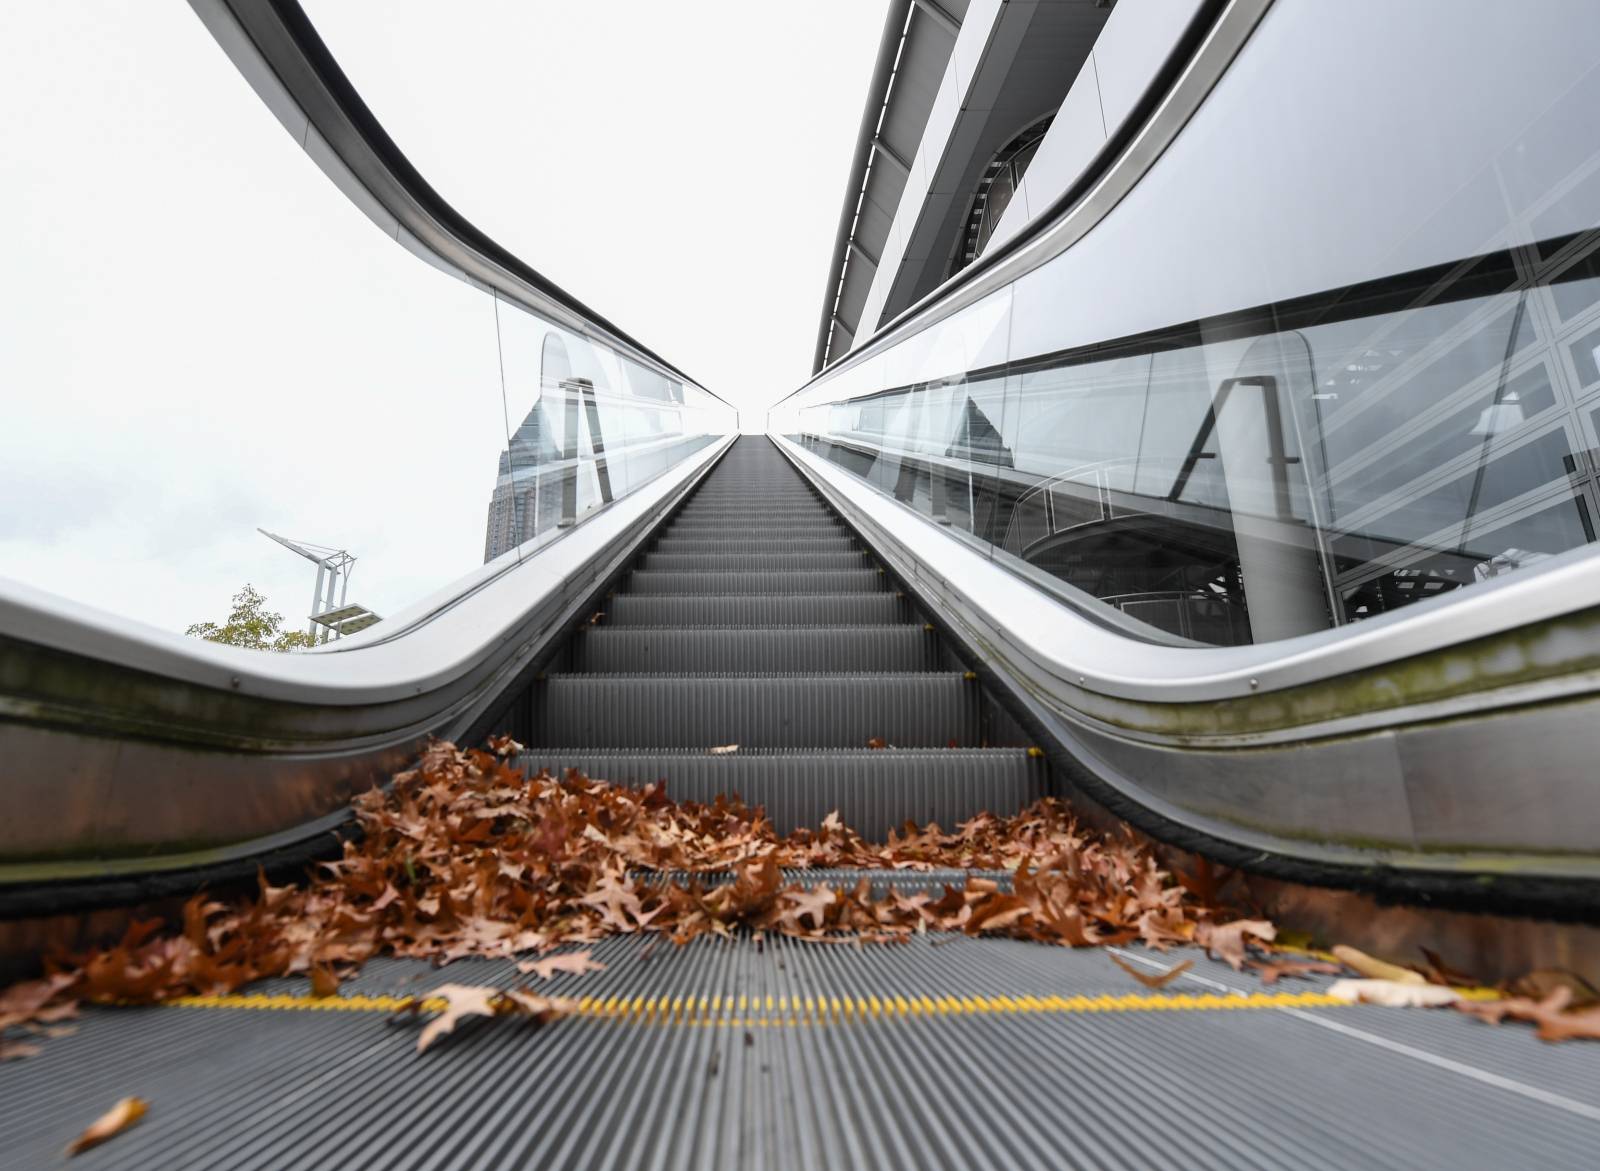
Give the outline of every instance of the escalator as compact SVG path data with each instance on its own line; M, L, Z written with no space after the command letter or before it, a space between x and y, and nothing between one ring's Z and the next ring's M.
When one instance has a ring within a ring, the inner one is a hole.
M343 848L352 796L408 767L434 738L472 745L509 733L523 771L582 774L708 804L738 794L786 834L837 814L868 841L1060 798L1096 830L1154 843L1171 869L1241 874L1235 911L1410 963L1425 945L1483 980L1592 971L1600 953L1600 804L1592 800L1600 641L1591 544L1600 297L1586 278L1596 216L1544 209L1510 236L1539 242L1473 258L1505 225L1330 276L1245 260L1256 242L1298 263L1435 235L1394 201L1372 204L1364 231L1311 218L1345 204L1274 193L1302 169L1252 167L1289 138L1261 119L1297 100L1293 140L1333 142L1346 122L1367 136L1342 155L1427 164L1453 200L1463 176L1385 135L1407 133L1418 93L1532 102L1587 63L1594 39L1498 12L1545 50L1514 57L1537 69L1464 79L1458 64L1501 42L1487 18L1400 21L1356 54L1392 54L1360 99L1294 74L1324 58L1342 76L1349 25L1312 6L1209 2L1140 105L1059 203L833 361L767 414L768 435L734 438L736 410L488 237L432 189L383 129L294 0L190 0L200 19L296 146L427 280L471 289L496 349L451 357L451 410L504 423L485 564L363 633L300 655L266 655L184 639L0 579L0 966L30 975L46 952L115 939L131 916L296 879ZM419 1054L442 985L530 987L515 959L371 958L327 995L282 977L152 1005L95 1006L0 1068L0 1168L59 1167L67 1143L120 1098L147 1101L145 1118L72 1166L177 1168L778 1167L1594 1167L1600 1144L1600 1045L1550 1043L1458 1013L1357 1006L1330 995L1331 971L1243 972L1198 947L1069 947L946 929L889 941L709 930L679 946L654 928L593 941L590 972L558 970L535 989L574 1006L560 1021L470 1020ZM785 882L929 898L1019 889L1012 872L902 868L786 870ZM1569 179L1527 181L1540 195L1593 190L1588 132L1539 131ZM1519 165L1480 113L1468 138L1494 150L1491 220ZM892 5L889 50L935 7ZM1585 128L1600 81L1552 110ZM728 875L656 871L649 880L717 888ZM1201 286L1140 274L1178 255ZM1459 350L1490 359L1457 377L1430 364ZM1236 240L1229 224L1288 225L1294 249L1269 231ZM1525 300L1541 344L1517 342ZM1437 28L1479 29L1459 50Z
M476 1022L420 1056L404 1001L448 982L518 987L514 961L372 959L329 1000L310 997L304 979L279 979L157 1007L96 1009L36 1058L0 1066L0 1144L9 1167L53 1166L65 1142L112 1101L133 1094L151 1103L146 1120L78 1161L83 1165L237 1168L325 1165L360 1167L1280 1167L1291 1162L1419 1167L1586 1165L1600 1132L1600 1055L1587 1049L1551 1056L1522 1031L1491 1029L1458 1015L1339 1005L1326 995L1326 976L1270 986L1197 953L1108 949L1151 976L1191 963L1167 990L1145 990L1096 949L1078 950L996 938L920 935L900 944L826 943L746 934L673 946L648 935L610 937L592 948L605 971L557 975L539 990L578 1001L573 1017L534 1029L515 1021ZM1012 812L1048 787L1042 767L1012 726L767 438L742 438L730 450L528 695L529 767L578 767L614 780L665 780L679 800L735 791L767 804L781 830L845 808L870 835L912 818L954 821L984 809ZM965 873L797 871L791 879L851 886L859 879L937 895Z
M909 819L951 826L985 810L1013 813L1044 793L1043 764L1003 713L985 703L971 674L943 651L931 627L915 619L910 603L765 437L742 437L643 556L637 568L568 647L564 669L551 672L531 690L528 767L558 773L568 766L624 784L667 779L671 797L703 801L732 792L766 808L779 832L816 824L831 811L875 841Z

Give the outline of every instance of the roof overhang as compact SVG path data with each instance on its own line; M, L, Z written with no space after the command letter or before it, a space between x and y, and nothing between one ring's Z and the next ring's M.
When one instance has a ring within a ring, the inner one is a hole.
M850 348L861 326L860 317L880 258L893 228L894 218L969 0L890 0L857 139L834 245L814 357L813 373Z

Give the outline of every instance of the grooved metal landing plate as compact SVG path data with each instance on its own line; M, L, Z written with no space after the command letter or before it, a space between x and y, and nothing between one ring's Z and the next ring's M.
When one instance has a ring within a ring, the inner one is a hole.
M1321 982L1292 982L1269 989L1196 956L1198 970L1165 992L1146 992L1099 952L933 935L902 945L867 946L701 939L683 948L629 937L595 945L606 972L554 978L540 990L588 999L582 1015L541 1028L507 1020L468 1022L424 1055L413 1052L418 1023L394 1016L377 997L421 992L444 982L509 984L519 980L510 961L462 961L438 971L419 961L376 961L341 990L343 1012L296 1000L256 1000L281 1007L174 1007L91 1011L75 1035L47 1042L44 1056L0 1067L0 1147L6 1168L60 1167L64 1144L119 1097L136 1093L151 1104L139 1125L72 1162L75 1168L902 1167L1593 1168L1600 1145L1600 1045L1545 1046L1523 1028L1490 1028L1450 1012L1319 1006ZM270 981L260 991L304 995L304 981ZM1244 1007L1228 988L1258 993Z

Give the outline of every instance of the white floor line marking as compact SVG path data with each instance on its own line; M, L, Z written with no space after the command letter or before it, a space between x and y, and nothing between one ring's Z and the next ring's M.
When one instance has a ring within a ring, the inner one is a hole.
M1298 1008L1280 1007L1275 1010L1312 1024L1420 1061L1494 1087L1508 1091L1593 1121L1600 1122L1600 1108L1462 1063ZM1175 966L1120 948L1111 946L1108 950L1127 960L1164 972ZM1221 982L1186 971L1181 978L1237 996L1246 996L1245 992Z

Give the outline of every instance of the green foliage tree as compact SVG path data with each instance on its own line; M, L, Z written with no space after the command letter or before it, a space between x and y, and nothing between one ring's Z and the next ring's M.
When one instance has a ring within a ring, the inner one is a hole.
M185 634L215 642L252 649L286 652L315 645L312 636L300 630L282 630L283 614L266 610L264 596L247 583L232 599L232 609L225 623L202 622L189 626Z

